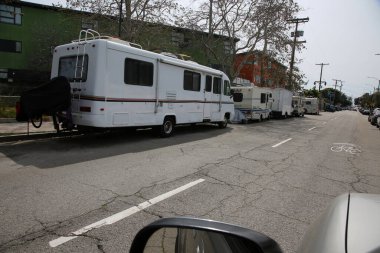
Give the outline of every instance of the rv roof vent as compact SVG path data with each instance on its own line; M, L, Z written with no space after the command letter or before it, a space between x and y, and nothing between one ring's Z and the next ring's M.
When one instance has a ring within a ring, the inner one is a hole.
M114 42L127 45L133 47L137 48L142 49L142 46L138 44L123 40L119 38L113 37L105 36L104 35L105 39L107 39Z
M161 52L160 54L164 55L169 57L178 59L177 55L174 54L169 52Z

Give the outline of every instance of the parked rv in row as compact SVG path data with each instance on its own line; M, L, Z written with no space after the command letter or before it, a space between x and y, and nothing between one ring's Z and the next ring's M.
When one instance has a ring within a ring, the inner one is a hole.
M318 98L310 97L305 97L304 100L304 108L305 114L319 114L319 102Z
M290 116L301 116L305 113L318 113L318 99L293 96L292 92L283 88L268 88L255 86L247 80L239 78L234 80L233 90L231 90L229 77L221 71L201 65L170 53L161 54L144 50L139 45L113 38L101 36L94 30L84 30L80 32L79 39L67 44L57 46L54 50L50 82L22 95L18 108L18 120L31 120L40 119L42 124L42 114L52 115L56 131L73 129L84 130L96 128L107 129L126 127L143 128L153 128L164 137L169 136L173 133L175 125L201 123L206 122L218 124L220 128L226 128L228 121L245 123L251 120L262 120L272 118L286 118Z
M175 125L207 122L216 123L222 128L226 127L229 120L234 116L234 105L230 93L230 82L227 75L220 71L190 61L144 50L138 45L110 37L102 37L96 32L91 30L81 31L79 40L54 48L51 77L65 76L69 82L71 93L71 107L63 115L70 115L71 124L80 128L90 127L101 128L134 127L152 127L157 129L162 136L168 136L172 134ZM59 127L66 127L62 123ZM66 119L58 119L62 121Z
M247 80L241 79L235 79L232 88L231 93L233 94L235 109L235 117L233 118L233 122L240 122L244 123L253 120L257 120L261 121L265 119L274 118L285 118L293 115L292 100L292 92L283 88L275 88L259 87L255 86Z
M257 120L261 121L265 119L269 119L271 116L271 109L273 100L272 97L272 93L271 89L267 88L263 88L254 86L243 86L239 87L233 87L232 90L233 97L235 108L235 115L233 121L245 123L251 120Z
M273 99L272 108L272 115L275 117L282 117L286 118L292 116L293 111L292 106L292 101L293 93L290 91L286 89L282 88L274 88L272 94Z
M293 110L292 115L298 117L303 117L305 112L304 109L304 97L296 95L298 96L292 96L292 106Z

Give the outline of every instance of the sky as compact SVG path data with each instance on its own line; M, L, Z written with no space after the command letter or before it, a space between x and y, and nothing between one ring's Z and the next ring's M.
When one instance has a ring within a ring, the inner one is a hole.
M304 30L304 36L299 40L306 40L305 48L301 53L297 52L296 56L299 61L296 64L305 75L309 83L304 87L308 89L313 87L314 81L319 81L321 67L315 64L326 63L330 64L323 67L323 73L322 80L327 82L327 86L321 88L334 87L335 82L333 79L343 80L342 92L354 98L362 95L367 92L373 92L374 87L379 84L380 74L380 55L376 56L375 54L380 54L380 0L296 0L303 10L296 16L299 18L309 17L309 23L299 24L299 30ZM61 0L26 0L26 1L49 5L60 2L65 6L65 1ZM192 4L198 0L179 0L184 6Z

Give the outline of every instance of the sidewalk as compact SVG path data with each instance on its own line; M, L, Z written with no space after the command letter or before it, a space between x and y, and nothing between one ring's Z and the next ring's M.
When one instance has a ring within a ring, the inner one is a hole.
M2 138L12 136L27 136L28 134L28 123L26 122L17 122L16 120L12 119L0 119L0 138ZM39 128L35 128L30 122L29 125L29 135L52 133L56 132L54 128L53 123L53 122L46 121L48 122L43 121L41 127Z

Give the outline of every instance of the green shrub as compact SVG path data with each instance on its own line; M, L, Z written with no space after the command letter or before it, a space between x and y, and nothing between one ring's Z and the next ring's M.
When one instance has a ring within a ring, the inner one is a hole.
M15 118L16 116L16 108L14 107L4 106L0 106L0 118Z

